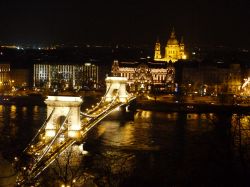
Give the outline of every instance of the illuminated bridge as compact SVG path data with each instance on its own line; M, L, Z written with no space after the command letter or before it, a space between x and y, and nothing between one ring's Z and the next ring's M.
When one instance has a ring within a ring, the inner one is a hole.
M77 142L82 142L88 132L100 122L104 118L117 109L128 106L136 97L126 92L126 85L127 79L123 77L107 77L106 80L107 89L105 94L100 101L84 112L80 112L80 107L83 101L80 97L54 96L50 96L44 101L47 105L47 118L44 123L33 138L24 151L24 155L29 155L30 159L26 165L21 167L17 180L17 185L21 186L25 186L32 183L46 168L68 148Z

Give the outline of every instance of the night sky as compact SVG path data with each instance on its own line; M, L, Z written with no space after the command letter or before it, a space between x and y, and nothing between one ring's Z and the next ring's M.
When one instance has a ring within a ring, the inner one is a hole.
M119 44L152 45L158 36L161 42L165 42L174 26L178 38L184 36L184 42L191 45L195 44L226 45L238 47L250 47L250 21L250 13L247 1L237 0L197 0L193 1L183 0L162 1L120 0L113 1L105 0L57 0L35 0L31 1L25 0L1 0L0 3L0 41L6 43L47 44L57 43L74 44L82 44L86 43L101 44Z

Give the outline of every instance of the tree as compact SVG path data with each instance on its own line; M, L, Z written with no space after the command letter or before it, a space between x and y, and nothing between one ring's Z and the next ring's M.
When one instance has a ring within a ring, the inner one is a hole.
M89 174L88 175L87 169L84 164L84 156L80 150L78 145L73 145L60 155L48 169L48 171L43 173L43 175L41 179L41 182L42 186L55 187L67 186L74 187L83 187L87 184L91 183L93 177ZM91 186L95 186L94 184Z
M134 165L135 160L135 156L132 154L110 151L106 151L99 154L97 154L94 159L95 163L93 164L94 166L93 170L94 182L99 186L112 187L116 187L121 185L131 174L134 169L135 163Z

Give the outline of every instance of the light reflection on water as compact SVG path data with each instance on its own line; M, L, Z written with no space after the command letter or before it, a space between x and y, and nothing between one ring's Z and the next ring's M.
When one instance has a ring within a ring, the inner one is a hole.
M186 114L181 116L177 113L164 113L148 111L138 111L134 116L134 121L129 120L129 121L110 120L108 119L101 122L97 128L97 132L95 135L104 146L109 146L129 149L150 150L157 150L165 148L163 147L169 145L169 139L174 137L180 135L178 130L185 130L181 136L192 133L199 134L213 130L214 126L213 121L210 119L213 114Z
M132 158L128 164L130 171L127 182L121 183L125 186L187 186L200 185L204 186L244 184L244 175L241 176L242 171L239 167L239 163L234 165L235 160L232 156L231 143L231 137L227 129L221 130L221 124L229 125L223 116L220 120L218 115L211 113L192 114L155 112L149 111L139 111L134 114L134 119L112 119L107 118L99 124L97 128L90 133L86 143L86 148L90 153L93 160L93 164L101 160L106 159L105 153L118 155L121 157L128 154ZM100 151L103 155L103 157L98 156ZM227 176L238 176L231 178Z
M21 106L9 105L5 106L0 104L0 135L1 133L0 140L0 186L14 186L16 178L15 173L11 165L13 158L19 154L24 148L31 139L37 129L42 123L46 117L46 107L30 106Z
M16 151L25 147L27 143L31 138L34 134L39 126L42 124L46 117L46 108L44 107L32 106L19 106L11 105L3 106L5 105L0 105L0 130L2 134L0 141L2 141L0 143L8 145L8 149L10 145L11 147L11 151ZM0 150L1 152L5 151L8 152L5 150Z
M218 115L211 113L196 114L170 113L147 111L140 110L131 116L125 116L114 118L109 117L104 120L95 128L90 132L86 140L86 148L89 153L87 168L97 175L105 177L112 173L111 179L117 183L112 186L202 186L221 186L239 184L238 182L242 180L242 171L237 161L237 164L231 150L231 138L229 133L224 130L218 129L219 126L227 121L220 120ZM22 150L45 120L46 116L46 107L31 106L27 107L17 106L4 106L0 105L0 133L1 131L0 143L1 151L6 158L11 158L17 152ZM117 175L122 175L125 179L116 178Z

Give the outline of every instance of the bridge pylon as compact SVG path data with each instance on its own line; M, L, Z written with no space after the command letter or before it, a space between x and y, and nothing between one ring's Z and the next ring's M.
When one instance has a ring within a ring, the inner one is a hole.
M126 90L127 81L128 81L126 77L108 77L105 79L106 83L106 91L105 100L106 102L110 102L116 98L121 102L123 103L127 102L128 98L128 94Z
M81 125L80 116L80 107L83 101L80 97L55 96L48 96L48 98L44 101L47 105L47 119L49 119L46 125L45 130L45 137L46 139L50 139L54 137L59 129L61 124L65 123L64 124L64 128L68 129L67 130L67 136L70 138L79 138L80 136ZM52 114L51 118L49 116Z

